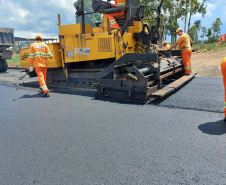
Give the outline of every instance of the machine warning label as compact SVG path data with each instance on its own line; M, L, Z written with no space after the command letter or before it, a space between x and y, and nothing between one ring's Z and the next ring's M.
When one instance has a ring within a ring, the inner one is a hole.
M90 55L90 48L75 48L75 54L78 55Z

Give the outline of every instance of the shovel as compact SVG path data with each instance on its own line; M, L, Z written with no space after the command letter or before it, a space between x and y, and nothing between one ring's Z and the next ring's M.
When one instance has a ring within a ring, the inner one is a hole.
M30 73L30 71L29 71L19 79L17 80L16 85L16 90L20 89L19 88L19 81L24 78L24 77Z

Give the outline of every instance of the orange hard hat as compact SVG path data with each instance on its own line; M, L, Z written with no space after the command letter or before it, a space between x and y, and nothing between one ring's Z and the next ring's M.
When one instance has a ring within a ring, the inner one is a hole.
M41 33L37 33L35 37L36 38L43 39L43 37Z
M162 44L167 44L167 41L163 41Z
M177 28L176 33L181 32L179 31L183 31L182 28Z

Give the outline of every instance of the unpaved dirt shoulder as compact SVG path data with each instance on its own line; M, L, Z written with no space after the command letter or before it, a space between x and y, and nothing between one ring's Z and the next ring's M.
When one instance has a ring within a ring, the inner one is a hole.
M196 53L192 53L191 61L192 73L198 73L197 76L208 77L222 77L221 71L221 67L220 67L222 59L226 56L226 49L221 49L223 50L212 51Z

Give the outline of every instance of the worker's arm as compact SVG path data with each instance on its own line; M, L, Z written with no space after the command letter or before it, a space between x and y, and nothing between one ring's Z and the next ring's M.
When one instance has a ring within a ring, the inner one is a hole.
M30 65L29 70L31 73L34 69L33 64L35 55L34 50L32 44L30 47L29 60L29 65Z
M184 38L181 36L180 36L178 40L173 44L169 50L171 50L177 46L179 44L181 44Z
M49 48L46 44L46 50L47 58L53 59L52 58L52 53L51 53Z
M169 50L171 50L177 46L178 44L176 41L170 48Z

